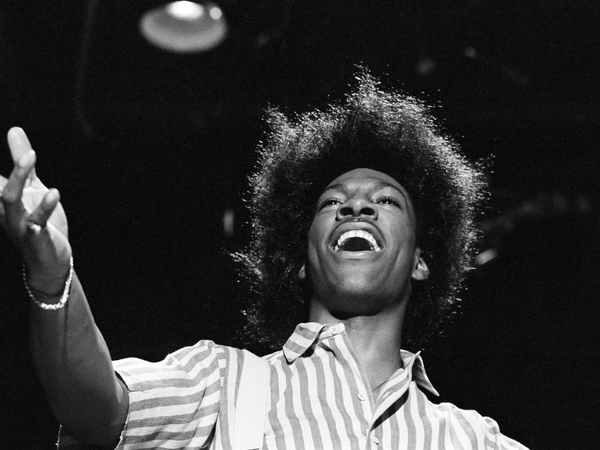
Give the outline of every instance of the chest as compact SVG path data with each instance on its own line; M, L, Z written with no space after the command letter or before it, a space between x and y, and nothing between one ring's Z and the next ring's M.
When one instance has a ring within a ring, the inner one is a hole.
M399 448L403 447L378 447L382 442L400 442L400 435L408 436L410 426L407 420L411 420L410 396L423 395L408 378L404 383L394 383L390 386L384 386L380 398L374 399L358 365L352 360L340 360L326 356L297 361L293 364L275 364L271 374L270 408L265 435L265 449L352 449Z

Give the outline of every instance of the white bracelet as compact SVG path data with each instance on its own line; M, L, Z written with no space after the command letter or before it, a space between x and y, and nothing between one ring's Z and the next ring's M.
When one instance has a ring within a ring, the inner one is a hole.
M25 267L23 264L23 277L25 289L28 295L33 302L39 307L45 310L57 310L63 308L67 301L69 297L70 293L70 288L72 283L74 272L74 268L73 259L71 256L70 263L70 269L69 274L65 283L64 290L59 302L54 304L49 304L38 301L35 297L28 284L27 279Z

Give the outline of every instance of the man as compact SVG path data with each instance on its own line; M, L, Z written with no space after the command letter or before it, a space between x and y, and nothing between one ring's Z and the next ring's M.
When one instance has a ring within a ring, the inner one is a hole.
M476 233L473 221L484 187L480 171L459 154L453 142L441 136L424 106L412 98L382 91L371 75L360 75L358 88L342 104L289 121L278 112L270 111L271 137L261 150L260 170L251 178L253 234L249 248L235 256L244 264L260 295L248 309L249 331L256 340L279 349L267 357L271 383L262 440L264 449L430 449L472 448L523 449L522 445L500 434L497 424L473 411L460 410L452 404L432 404L423 391L437 394L425 373L421 357L400 349L402 344L417 349L433 334L455 296L468 263ZM35 156L22 130L12 129L7 136L16 165L8 180L3 180L1 222L23 256L28 294L32 300L32 346L35 365L54 412L63 425L61 448L87 448L78 443L92 444L101 448L232 448L230 422L247 353L207 341L177 351L158 364L131 358L112 363L73 269L65 216L56 190L46 190L34 173Z

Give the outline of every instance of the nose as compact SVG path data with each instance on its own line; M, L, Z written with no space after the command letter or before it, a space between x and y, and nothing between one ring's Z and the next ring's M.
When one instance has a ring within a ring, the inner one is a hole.
M348 199L345 203L341 204L336 213L337 220L341 220L348 217L357 217L366 216L376 221L378 214L377 209L373 204L373 203L363 196L355 196Z

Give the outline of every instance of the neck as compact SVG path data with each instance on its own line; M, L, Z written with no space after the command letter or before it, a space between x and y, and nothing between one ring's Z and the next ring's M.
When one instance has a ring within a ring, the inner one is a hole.
M343 323L352 346L373 390L379 387L390 378L392 374L402 367L402 362L400 353L402 326L407 302L402 302L389 307L377 314L362 316L358 315L342 319L337 318L324 308L321 303L313 301L310 317L311 321L322 323Z

